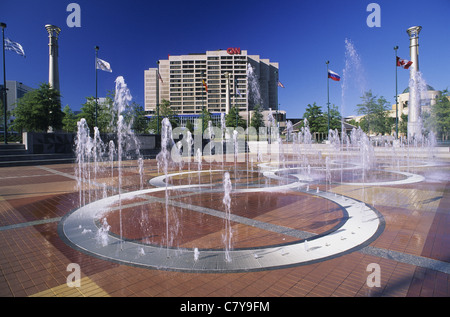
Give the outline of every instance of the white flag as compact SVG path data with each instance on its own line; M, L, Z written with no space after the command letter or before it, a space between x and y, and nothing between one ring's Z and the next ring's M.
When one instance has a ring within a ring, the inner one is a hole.
M22 45L9 39L10 38L5 38L5 49L8 50L15 51L16 53L25 57L25 53L23 49Z
M109 72L112 72L112 70L109 63L99 58L97 58L96 68L102 70Z

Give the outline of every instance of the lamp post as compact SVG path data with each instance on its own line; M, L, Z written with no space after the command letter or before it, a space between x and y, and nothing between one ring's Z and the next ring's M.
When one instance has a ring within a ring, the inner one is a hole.
M157 93L156 99L156 103L157 119L157 135L161 134L160 133L159 124L159 105L160 107L159 100L159 83L158 79L156 79L157 83L156 93ZM158 66L157 70L158 74L158 78L160 76L159 71L159 67L160 61L158 60L157 62Z
M397 51L399 47L397 46L394 47L395 53L395 89L395 93L396 111L396 138L398 138L398 94L397 75Z
M2 22L0 22L0 26L2 29L2 33L3 53L3 79L4 83L2 91L4 110L4 143L7 144L7 95L6 80L5 59L5 40L4 29L6 28L6 24Z
M98 127L98 121L97 123L98 113L98 98L97 94L98 90L98 74L97 76L98 69L97 65L98 59L98 54L99 46L95 46L95 84L96 82L95 91L95 126Z

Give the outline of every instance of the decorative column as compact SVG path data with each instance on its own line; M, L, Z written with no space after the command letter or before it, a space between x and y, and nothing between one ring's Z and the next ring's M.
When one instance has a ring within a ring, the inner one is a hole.
M414 26L407 29L407 32L410 38L410 56L412 63L410 70L410 85L408 108L408 139L420 136L422 128L420 119L421 115L421 105L417 79L418 79L417 74L419 71L418 47L419 47L418 41L419 37L418 35L422 28L421 26Z
M53 25L47 24L45 27L49 35L49 83L50 87L60 92L59 76L58 59L58 36L61 30L59 27Z

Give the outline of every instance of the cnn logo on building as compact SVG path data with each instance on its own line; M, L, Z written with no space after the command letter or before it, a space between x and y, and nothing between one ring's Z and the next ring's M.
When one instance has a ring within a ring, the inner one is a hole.
M241 49L239 48L228 48L227 51L228 54L233 55L240 55L241 53Z

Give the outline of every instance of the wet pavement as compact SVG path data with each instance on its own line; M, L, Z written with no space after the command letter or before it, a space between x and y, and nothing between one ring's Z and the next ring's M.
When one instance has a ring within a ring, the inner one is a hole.
M393 175L386 171L365 182L336 172L325 182L322 178L307 182L294 175L300 171L291 171L286 182L281 178L269 178L261 172L249 171L241 162L237 176L230 172L235 186L231 196L231 223L232 234L231 263L216 259L213 270L206 258L209 253L222 260L225 215L220 188L223 171L210 172L208 164L204 164L202 173L179 174L187 168L174 167L168 172L173 174L166 193L163 179L153 183L148 181L161 175L154 160L145 160L142 184L136 160L123 162L122 201L107 198L119 195L117 173L106 168L96 175L90 191L80 196L75 175L76 164L11 167L0 168L0 297L16 296L59 297L83 296L234 297L324 297L333 296L356 297L384 296L393 297L446 297L450 294L450 162L442 161L438 164L410 166ZM80 212L80 203L88 207L103 201L110 212L99 215L96 210L89 223L93 228L84 227L73 218L72 229L86 240L91 229L90 250L64 233L63 226ZM110 226L107 249L100 247L96 237L104 217ZM70 285L74 264L81 274L77 286ZM178 267L176 263L187 263L188 269ZM339 252L334 249L339 244L344 245ZM129 254L122 258L124 246ZM220 170L221 166L214 165L211 170ZM365 226L375 220L374 228ZM163 261L169 252L171 261ZM199 188L199 184L213 184ZM107 255L96 251L104 249ZM163 254L159 260L156 252Z

